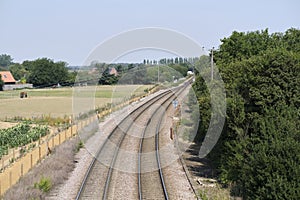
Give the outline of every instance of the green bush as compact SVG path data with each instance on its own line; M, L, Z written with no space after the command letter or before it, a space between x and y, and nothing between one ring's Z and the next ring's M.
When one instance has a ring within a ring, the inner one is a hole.
M51 179L46 177L42 177L39 182L34 184L34 188L36 188L46 193L47 192L49 192L52 186L52 184Z

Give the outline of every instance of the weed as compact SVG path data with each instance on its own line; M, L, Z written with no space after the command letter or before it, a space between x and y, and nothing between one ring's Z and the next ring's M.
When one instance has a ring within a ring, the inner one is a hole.
M200 190L199 191L199 196L201 199L202 200L208 200L208 198L205 192L206 191Z
M84 147L84 144L82 140L80 140L76 147L76 152L77 152L82 148Z
M51 187L52 187L52 183L50 178L42 177L38 183L34 183L34 188L36 188L46 193L49 191L50 191Z

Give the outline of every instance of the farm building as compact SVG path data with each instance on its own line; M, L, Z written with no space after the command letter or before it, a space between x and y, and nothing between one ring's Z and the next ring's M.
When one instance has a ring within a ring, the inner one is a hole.
M111 75L118 76L118 74L117 70L113 67L110 69L109 70L109 74Z
M16 81L10 71L0 71L1 78L3 81L5 85L17 84L16 83Z
M6 90L10 90L26 88L31 88L34 86L31 84L16 84L16 81L10 71L0 71L1 79L3 80L4 84L3 88L1 89Z

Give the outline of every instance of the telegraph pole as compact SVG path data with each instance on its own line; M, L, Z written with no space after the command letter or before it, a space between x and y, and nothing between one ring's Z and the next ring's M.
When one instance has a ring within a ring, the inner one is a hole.
M214 66L213 59L213 54L214 46L211 50L211 80L213 80L213 76L214 70L213 68L214 68L213 64Z
M158 84L159 82L159 64L158 66Z

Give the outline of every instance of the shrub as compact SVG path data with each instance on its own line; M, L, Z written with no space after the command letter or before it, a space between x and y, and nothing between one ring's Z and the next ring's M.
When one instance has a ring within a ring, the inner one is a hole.
M34 184L34 188L36 188L46 193L47 192L49 192L52 186L52 183L50 178L42 177L39 182Z

